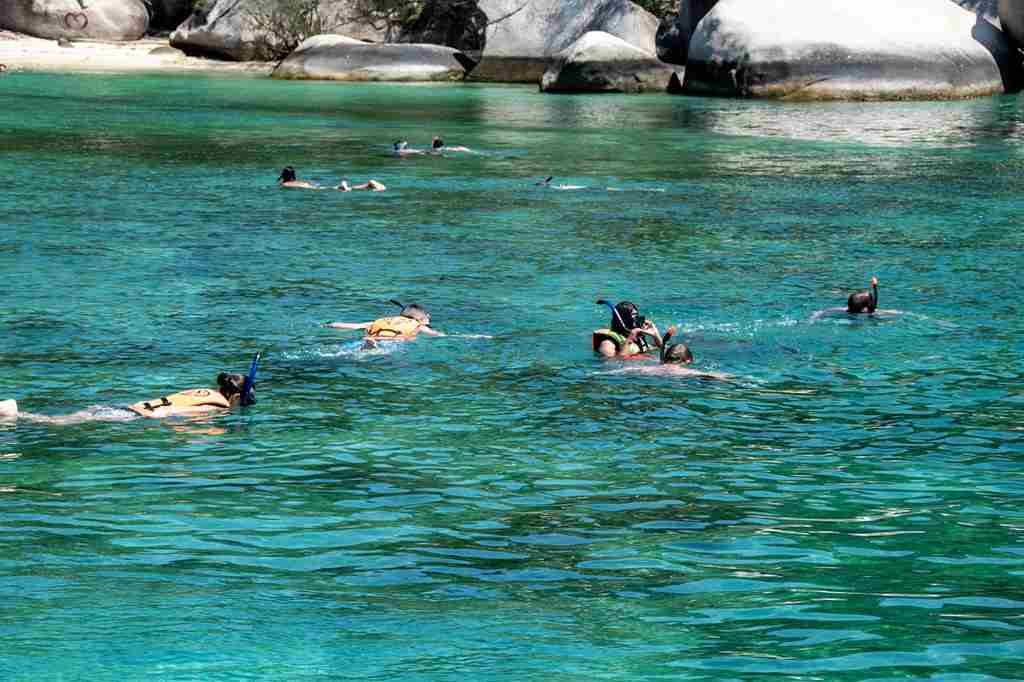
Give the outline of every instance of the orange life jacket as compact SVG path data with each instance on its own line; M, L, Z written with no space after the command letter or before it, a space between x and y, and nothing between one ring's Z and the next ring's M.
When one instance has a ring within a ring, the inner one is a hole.
M423 325L420 321L411 318L399 316L394 317L380 318L373 322L367 331L367 336L378 338L414 338Z
M220 392L214 389L199 388L184 391L148 401L142 401L129 406L131 410L143 416L151 416L160 408L169 407L179 409L208 406L223 408L230 408L231 404Z

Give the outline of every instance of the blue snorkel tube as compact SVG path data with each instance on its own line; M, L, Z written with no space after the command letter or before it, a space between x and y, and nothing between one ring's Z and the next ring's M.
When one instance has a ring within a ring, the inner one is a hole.
M249 373L244 381L241 394L240 402L243 407L249 406L256 403L256 399L253 393L253 388L259 362L261 358L261 352L257 352L252 361Z
M603 299L599 299L594 303L601 305L606 305L610 309L614 316L619 322L623 329L628 330L630 329L624 322L615 306L607 300Z

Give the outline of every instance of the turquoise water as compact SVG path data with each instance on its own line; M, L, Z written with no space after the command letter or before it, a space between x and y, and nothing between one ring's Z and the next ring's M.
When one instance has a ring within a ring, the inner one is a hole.
M245 371L253 351L266 351L254 409L207 419L56 426L25 421L0 425L0 673L2 679L754 680L1005 680L1021 678L1024 661L1024 516L1020 197L1024 121L1018 97L955 103L798 105L661 97L554 97L519 87L353 86L203 78L12 75L0 79L0 170L7 179L0 204L0 398L15 397L26 411L58 415L211 385L218 370ZM633 299L663 327L677 322L701 369L732 375L727 381L653 375L591 356L589 333L609 320L595 298ZM364 321L393 312L389 297L426 304L446 336L366 353L354 334L323 328L327 321ZM285 163L316 182L381 180L385 194L280 191L273 182ZM401 136L422 147L434 133L483 153L449 158L393 159L388 145ZM879 276L883 314L871 319L815 313L841 304L874 274ZM594 189L558 192L532 186L546 175Z

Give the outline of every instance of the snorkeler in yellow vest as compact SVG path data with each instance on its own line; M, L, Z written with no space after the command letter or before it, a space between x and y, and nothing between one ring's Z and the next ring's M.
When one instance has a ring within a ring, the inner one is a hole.
M602 298L595 303L608 306L613 313L609 328L596 329L592 335L592 347L595 352L605 357L626 357L643 355L663 345L661 336L655 324L641 315L636 305L625 300L614 306Z
M432 336L445 336L445 334L430 327L431 316L425 309L416 304L405 305L393 299L389 301L402 309L398 316L386 317L363 323L349 323L339 322L329 323L325 326L341 329L360 329L366 331L365 340L369 346L375 345L377 341L401 341L414 339L420 332Z
M15 400L0 401L0 418L16 418L61 425L66 425L92 421L129 421L138 417L159 418L202 415L230 409L234 407L251 405L256 403L254 385L255 373L259 358L258 354L248 375L221 373L217 376L217 388L195 388L124 406L97 406L67 415L53 416L21 412Z

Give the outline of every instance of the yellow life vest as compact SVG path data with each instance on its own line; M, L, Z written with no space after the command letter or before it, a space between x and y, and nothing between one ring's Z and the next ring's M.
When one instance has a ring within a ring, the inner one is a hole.
M415 336L423 324L417 320L406 317L398 316L393 317L381 318L373 322L367 331L367 336L378 338L411 338Z
M615 346L617 353L621 353L624 347L628 342L628 338L610 329L604 328L593 331L592 339L592 346L594 351L597 352L600 345L603 341L608 340L612 342ZM638 337L635 342L629 343L630 347L626 350L631 354L639 354L644 353L650 350Z
M141 401L128 407L133 411L144 416L151 415L160 408L169 407L176 409L186 409L196 407L210 406L224 408L230 408L230 402L218 391L213 389L199 388L184 391L149 401Z

